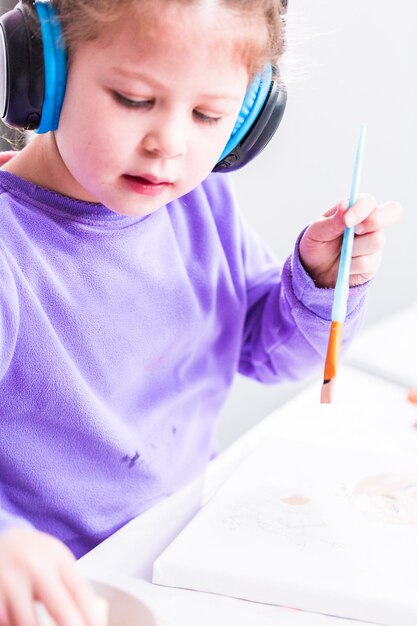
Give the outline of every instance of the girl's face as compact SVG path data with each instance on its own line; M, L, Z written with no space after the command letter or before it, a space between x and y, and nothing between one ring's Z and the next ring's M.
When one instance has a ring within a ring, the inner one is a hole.
M203 3L203 7L185 7L173 2L170 9L164 4L164 26L160 22L157 8L152 21L131 13L122 22L96 40L82 44L74 52L69 70L66 92L58 129L55 134L66 192L80 199L101 203L117 213L133 216L144 216L194 188L208 175L216 163L231 133L248 85L248 73L236 55L232 41L233 31L223 25L231 17L214 3Z

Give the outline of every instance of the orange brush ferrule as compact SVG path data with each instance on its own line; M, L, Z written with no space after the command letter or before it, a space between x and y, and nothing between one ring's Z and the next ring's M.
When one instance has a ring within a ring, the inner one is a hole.
M324 371L324 382L329 381L335 377L340 353L343 331L343 323L341 322L333 321L331 324Z

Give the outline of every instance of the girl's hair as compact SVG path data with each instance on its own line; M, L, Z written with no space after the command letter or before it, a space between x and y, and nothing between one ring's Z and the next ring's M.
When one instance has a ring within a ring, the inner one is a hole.
M240 21L239 27L233 28L233 36L240 31L238 51L250 74L254 74L266 63L276 64L285 47L285 16L287 0L218 0L219 5L230 11L231 17ZM50 0L58 13L70 59L72 51L82 42L96 39L104 26L114 23L133 10L141 11L141 5L148 8L156 4L157 0ZM202 0L158 0L159 4L165 4L171 8L177 4L195 6L202 4ZM33 6L33 0L22 0L25 5Z

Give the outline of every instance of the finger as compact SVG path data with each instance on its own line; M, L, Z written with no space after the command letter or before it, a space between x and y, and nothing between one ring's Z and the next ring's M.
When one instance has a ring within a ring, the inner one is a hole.
M400 220L403 213L402 206L396 202L388 202L381 205L374 211L362 222L355 227L355 233L360 235L384 228Z
M59 578L59 573L52 579L43 579L41 584L36 592L36 599L42 602L57 626L85 626L85 622L81 613L70 593L65 587L63 583Z
M338 204L334 206L323 214L324 217L330 217L334 215L338 210L344 212L347 210L348 206L348 202L347 200L343 200L338 203Z
M357 257L371 255L376 253L382 250L385 242L385 236L382 231L378 230L378 231L363 235L355 236L352 249L352 258Z
M68 590L81 613L85 623L88 626L101 626L100 621L97 616L95 598L95 594L91 586L79 573L74 566L68 568L62 569L61 573L64 582Z
M26 611L27 606L30 606L31 592L27 582L12 568L7 572L2 572L1 583L0 613L1 617L1 626L3 626L4 619L4 626L15 626L15 624L21 625L23 623L18 621L20 615L30 620L26 613L31 611ZM33 626L37 622L28 622Z
M38 622L36 617L32 595L32 591L29 587L25 587L23 581L18 588L12 589L8 595L8 599L5 607L6 621L7 626L38 626Z
M345 225L348 227L352 227L358 224L363 221L376 209L378 205L377 201L373 195L367 194L361 194L357 202L352 205L345 213Z
M5 603L1 598L0 601L0 626L8 626L7 610L6 609Z
M361 256L352 258L350 272L350 276L361 275L366 276L368 280L377 272L381 261L382 255L381 251L374 254Z
M314 241L322 243L335 240L343 234L345 227L344 215L346 210L346 205L342 202L325 213L323 217L308 226L308 237Z

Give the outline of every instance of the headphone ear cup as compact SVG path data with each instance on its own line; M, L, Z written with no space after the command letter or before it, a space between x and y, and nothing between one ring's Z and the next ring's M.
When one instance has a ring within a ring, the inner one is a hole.
M67 73L67 63L66 54L62 32L57 15L50 2L35 2L35 8L39 19L42 38L45 82L44 97L41 118L39 126L36 130L37 133L43 133L57 129L61 110L65 92Z
M28 9L19 3L15 8L3 15L0 20L0 116L5 123L12 127L22 129L35 129L39 124L41 114L44 90L44 75L42 45L39 37L34 37L30 22L32 16L28 16Z
M60 25L55 11L50 2L40 1L34 3L35 13L21 3L0 18L0 117L10 126L22 129L34 130L39 133L44 133L57 128L66 86L66 54ZM38 18L39 25L32 22ZM40 35L36 32L40 26Z
M268 143L276 131L284 114L287 98L286 90L279 78L278 70L267 65L262 72L256 75L246 93L245 98L229 140L224 149L213 171L218 172L233 171L242 167L258 155Z

